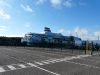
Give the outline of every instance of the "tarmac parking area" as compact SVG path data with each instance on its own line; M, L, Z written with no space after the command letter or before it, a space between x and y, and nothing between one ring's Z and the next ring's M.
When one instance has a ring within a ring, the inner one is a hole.
M93 55L84 55L84 53L82 52L77 51L79 50L74 51L73 55L72 52L73 51L67 51L69 50L60 51L56 49L57 50L51 49L38 48L26 47L11 47L1 46L0 49L0 75L99 75L100 73L100 56L99 52L95 52L95 54Z

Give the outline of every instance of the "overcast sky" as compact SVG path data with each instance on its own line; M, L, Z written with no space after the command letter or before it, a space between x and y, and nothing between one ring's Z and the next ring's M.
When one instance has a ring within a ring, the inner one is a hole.
M46 26L51 28L52 32L62 33L63 35L67 36L72 35L80 37L83 39L97 39L100 34L100 0L0 0L0 36L24 36L25 33L30 32L39 33L43 33L44 27Z

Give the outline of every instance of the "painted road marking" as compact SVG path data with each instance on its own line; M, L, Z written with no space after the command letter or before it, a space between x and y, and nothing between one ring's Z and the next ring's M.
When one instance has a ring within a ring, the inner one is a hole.
M26 63L32 67L34 67L32 66L36 67L38 66L32 63Z
M37 68L46 72L50 73L54 75L60 75L60 74L47 70L43 68L37 66L36 68Z
M53 63L65 61L69 60L78 59L91 56L92 55L80 55L76 56L68 57L57 59L45 60L44 63L46 61L45 65L46 64ZM43 61L42 60L42 62L43 62Z
M20 64L18 65L22 68L26 68L26 66L22 64Z
M34 62L39 65L45 65L43 63L39 62Z
M40 61L45 64L49 64L51 63L44 61Z
M93 55L99 55L100 53L93 53Z
M0 72L4 72L13 70L18 70L19 69L31 67L35 67L42 70L50 73L54 75L61 75L47 70L40 67L38 66L45 65L55 63L65 61L65 62L69 60L78 59L80 58L89 57L91 55L79 55L77 56L68 57L57 59L51 59L43 61L37 62L36 61L32 63L26 63L26 62L23 64L14 64L2 66L0 68ZM73 63L87 66L86 64L77 63L73 62ZM8 67L8 70L6 70L2 67ZM92 66L94 68L98 68L100 67ZM13 66L19 66L19 68L15 67ZM28 65L30 66L25 66L25 64ZM91 67L90 65L89 67ZM69 62L70 62L71 61L69 61ZM11 70L9 70L9 69L10 69Z
M16 68L14 66L10 65L6 66L12 70L16 70Z
M64 61L66 62L76 64L83 66L84 66L96 69L100 69L100 67L95 66L91 65L84 64L78 63L71 61Z
M16 64L16 66L20 66L20 68L16 68L12 65L8 65L4 66L7 67L11 70L6 70L2 67L0 67L0 73L9 71L16 70L24 68L35 67L41 70L49 73L55 75L60 75L60 74L47 70L43 68L39 67L36 65L32 63L27 63L26 64L31 66L26 66L23 64ZM14 63L14 65L15 65L15 64Z
M3 68L4 67L0 67L0 72L5 72L7 70L3 69Z
M37 68L46 72L50 73L54 75L61 75L57 73L55 73L53 72L40 67L39 67L36 65L32 63L26 63Z
M46 62L53 63L55 63L55 61L51 60L46 60Z

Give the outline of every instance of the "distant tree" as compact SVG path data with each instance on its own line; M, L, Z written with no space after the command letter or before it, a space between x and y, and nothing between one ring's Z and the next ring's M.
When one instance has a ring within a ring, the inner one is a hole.
M5 46L11 45L12 46L21 45L21 37L0 37L0 45L7 45Z

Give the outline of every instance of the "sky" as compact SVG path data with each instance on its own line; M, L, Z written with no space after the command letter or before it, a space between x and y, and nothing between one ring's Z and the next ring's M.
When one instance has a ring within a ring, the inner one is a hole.
M100 0L0 0L0 36L15 37L23 37L26 33L30 32L37 33L43 33L44 31L44 27L48 27L51 28L52 32L57 33L61 33L66 36L70 36L71 35L79 37L83 39L84 40L97 40L100 36Z

